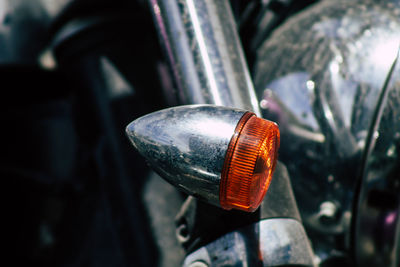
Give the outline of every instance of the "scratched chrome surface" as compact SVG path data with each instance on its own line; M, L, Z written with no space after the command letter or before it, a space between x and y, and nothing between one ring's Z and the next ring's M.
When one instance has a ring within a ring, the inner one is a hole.
M280 158L287 166L290 173L297 201L306 227L312 239L320 241L313 243L321 259L328 257L334 247L344 251L349 249L351 236L350 227L357 183L363 166L362 157L375 110L386 78L396 56L400 41L400 5L398 1L326 1L316 5L285 23L260 48L255 66L255 85L264 117L278 122L281 132ZM396 72L393 79L398 82L400 74ZM326 207L328 202L330 209L328 213L323 211Z
M211 104L227 106L253 111L256 115L260 115L259 109L253 87L236 30L236 25L232 13L229 1L223 0L218 1L210 0L185 0L181 1L171 0L149 0L153 11L154 19L158 29L160 40L170 64L177 89L167 93L176 97L179 103L186 104Z
M139 118L134 121L127 126L127 134L133 145L147 160L154 170L170 183L187 193L195 196L209 203L219 206L219 187L226 151L240 119L246 111L218 106L208 105L186 105L167 109L155 112Z

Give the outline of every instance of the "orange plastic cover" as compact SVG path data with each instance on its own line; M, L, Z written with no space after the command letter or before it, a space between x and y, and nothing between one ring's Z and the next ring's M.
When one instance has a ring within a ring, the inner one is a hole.
M249 112L242 117L237 126L229 145L221 175L220 190L220 204L223 209L237 209L250 212L255 211L261 203L269 186L275 168L280 140L280 135L278 126L273 122L256 117L255 114Z

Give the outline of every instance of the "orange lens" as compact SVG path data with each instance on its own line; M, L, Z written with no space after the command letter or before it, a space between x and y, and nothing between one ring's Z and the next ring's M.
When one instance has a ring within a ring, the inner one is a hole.
M261 203L269 186L276 163L277 157L277 152L280 142L280 133L277 125L273 122L256 117L254 113L246 113L241 119L238 124L229 145L221 175L220 190L220 206L225 209L230 209L234 208L250 212L255 211Z

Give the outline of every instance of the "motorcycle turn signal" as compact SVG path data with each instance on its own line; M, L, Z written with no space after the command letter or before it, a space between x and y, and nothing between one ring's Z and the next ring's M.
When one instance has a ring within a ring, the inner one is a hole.
M253 113L238 109L211 105L190 105L175 107L155 112L136 119L127 126L126 132L132 144L158 174L172 184L185 192L211 204L227 209L238 209L243 211L252 212L259 207L270 184L277 159L280 137L278 126L273 122L259 118Z

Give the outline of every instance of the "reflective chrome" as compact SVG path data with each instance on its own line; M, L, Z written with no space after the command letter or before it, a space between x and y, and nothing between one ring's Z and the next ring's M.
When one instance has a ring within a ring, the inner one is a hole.
M258 223L245 227L229 233L209 244L195 251L186 257L183 266L189 267L198 262L202 262L208 266L288 266L292 265L297 266L314 266L314 261L312 251L308 239L301 223L296 220L290 219L279 218L263 220ZM259 236L249 236L249 233L259 233ZM254 253L258 253L258 257L253 256Z
M148 0L151 4L162 45L170 62L178 90L177 94L180 101L185 104L211 104L235 107L250 110L260 116L258 104L244 58L230 6L229 1L225 0L184 0L180 1L174 0Z
M400 49L397 59L394 63L392 72L388 75L387 86L382 90L377 107L367 143L366 162L363 179L361 183L361 190L358 201L358 207L355 222L355 248L357 263L361 266L381 266L396 267L400 266L400 154L400 119L399 115L400 99Z
M152 167L157 172L165 179L185 192L212 204L219 206L219 189L220 177L227 149L236 126L243 115L246 111L231 108L208 105L190 105L171 108L149 114L134 121L128 125L126 132L135 148L145 157Z
M323 260L329 256L332 247L348 247L349 236L357 177L362 170L362 157L373 116L381 90L396 54L400 39L400 1L344 1L322 1L288 21L265 42L258 52L255 73L255 83L263 115L279 124L281 135L280 160L287 165L305 227L313 239L313 245ZM329 202L335 205L334 215L327 220L320 204Z

